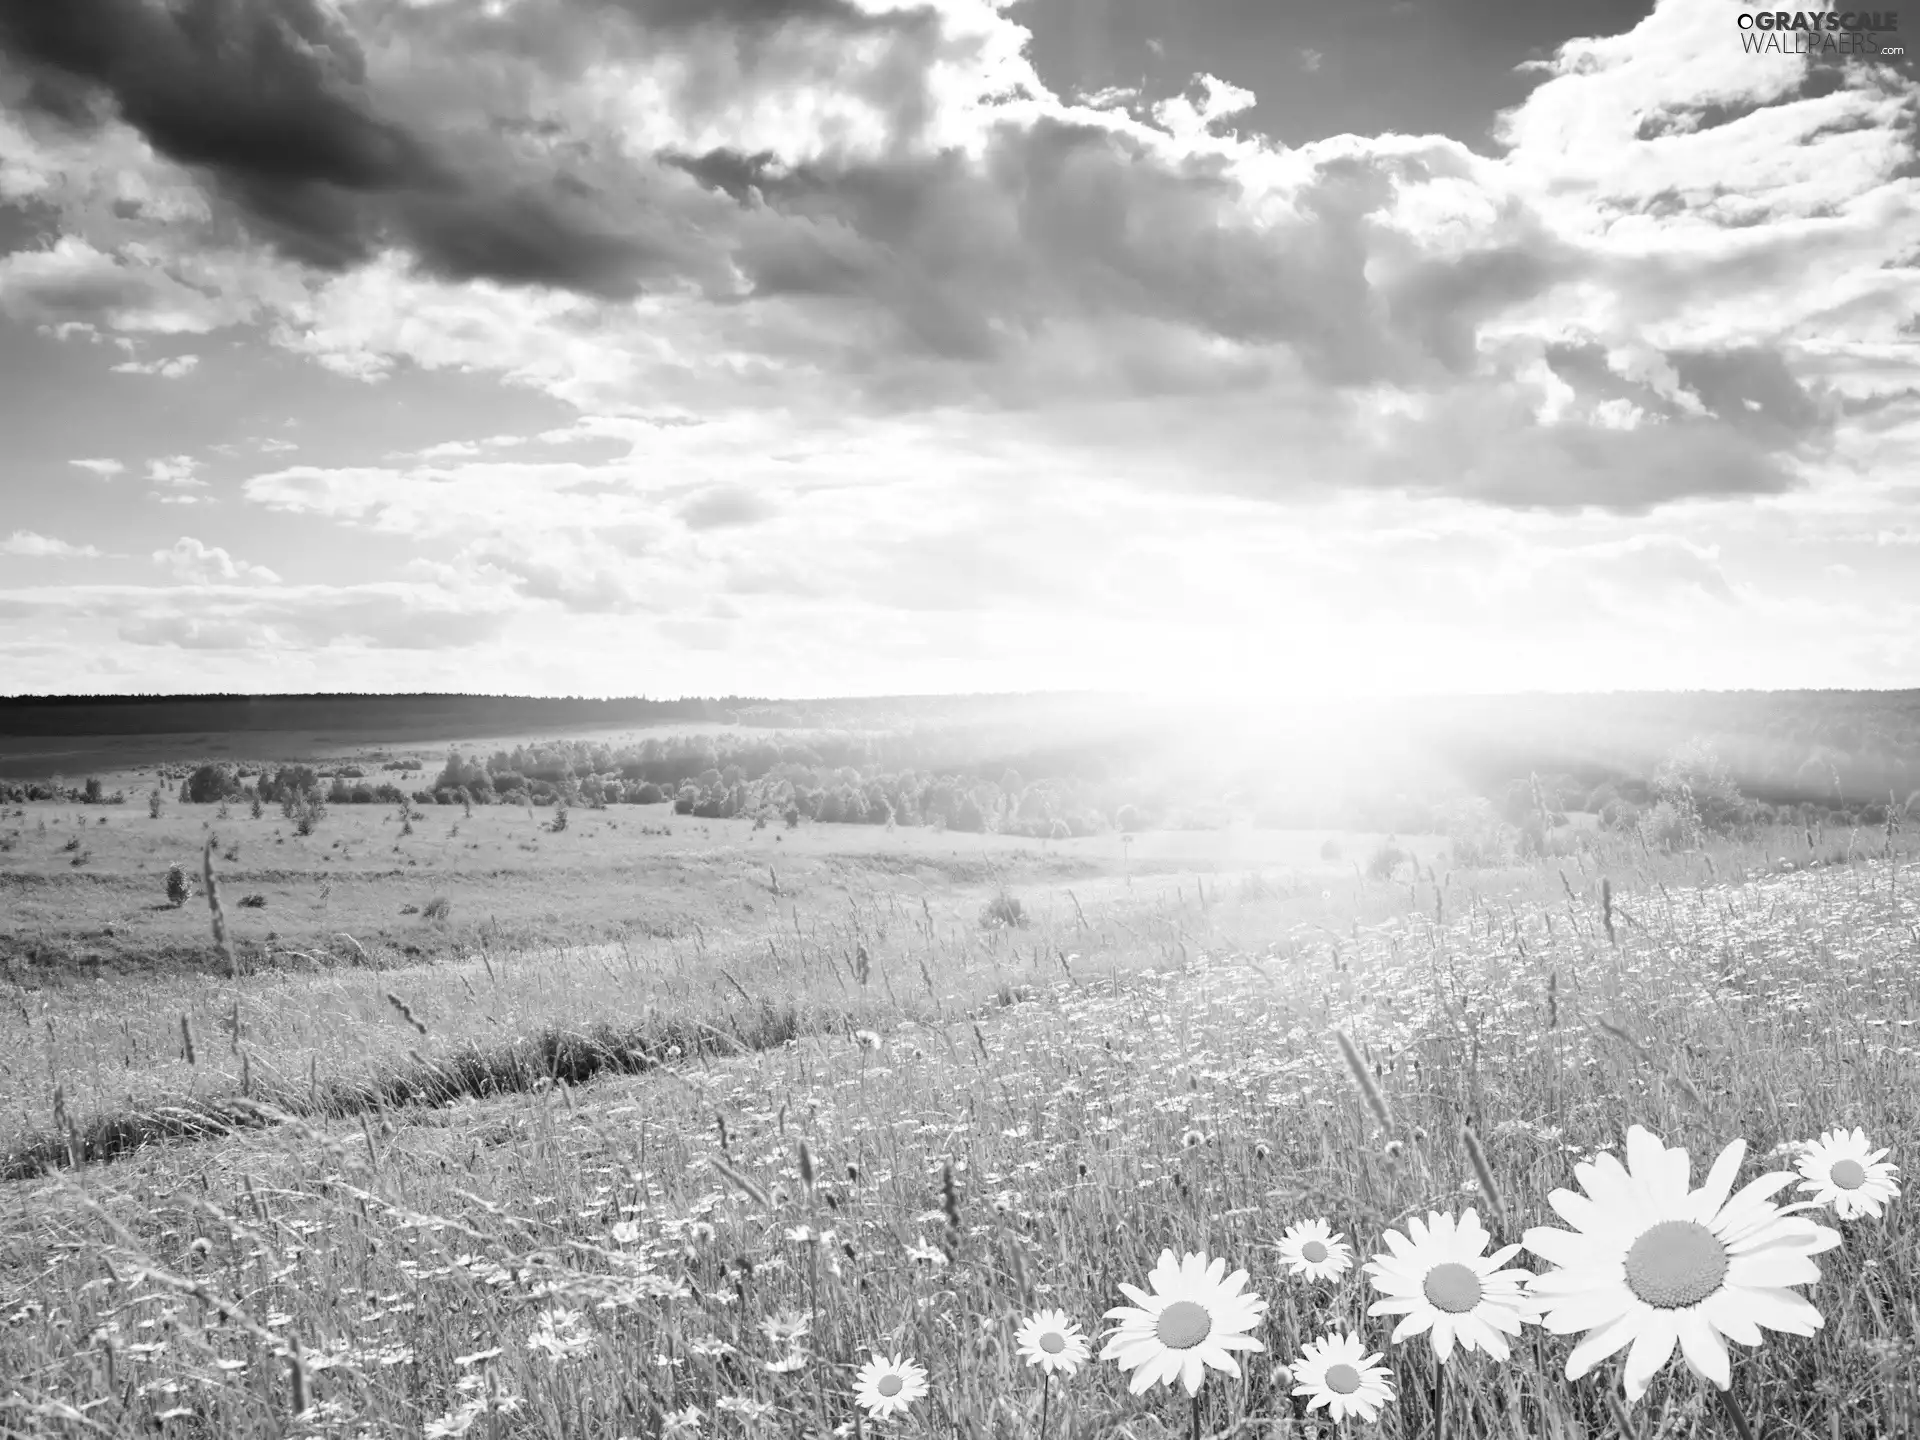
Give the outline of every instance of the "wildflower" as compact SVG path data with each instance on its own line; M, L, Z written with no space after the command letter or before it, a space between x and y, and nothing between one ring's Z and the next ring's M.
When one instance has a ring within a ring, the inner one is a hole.
M855 1397L872 1418L878 1419L894 1413L904 1413L913 1400L924 1397L928 1393L927 1374L923 1367L896 1354L889 1361L876 1352L858 1373Z
M611 1229L611 1237L618 1244L627 1245L636 1243L640 1239L641 1229L637 1222L630 1220L624 1220L614 1224Z
M1135 1370L1129 1392L1139 1395L1156 1383L1182 1381L1190 1396L1197 1396L1207 1366L1238 1377L1241 1372L1231 1350L1265 1350L1264 1344L1247 1333L1265 1315L1266 1301L1240 1293L1249 1278L1243 1269L1224 1279L1225 1258L1209 1261L1204 1252L1187 1254L1177 1263L1171 1249L1165 1249L1148 1278L1153 1295L1123 1283L1119 1287L1136 1304L1107 1310L1106 1318L1120 1320L1100 1356L1117 1360L1122 1371Z
M1307 1344L1291 1370L1297 1382L1291 1394L1308 1397L1308 1412L1325 1405L1336 1422L1343 1421L1352 1413L1369 1422L1376 1420L1379 1407L1395 1398L1386 1368L1379 1366L1380 1353L1362 1355L1359 1335L1330 1332L1321 1339Z
M750 1422L761 1420L773 1413L775 1407L772 1403L758 1400L745 1396L723 1396L716 1401L719 1409L739 1416L744 1420Z
M1189 1129L1181 1136L1181 1144L1184 1149L1197 1149L1205 1143L1205 1137L1201 1132L1195 1129Z
M528 1340L528 1349L546 1354L551 1362L557 1364L592 1348L594 1342L591 1333L583 1330L583 1312L556 1308L543 1312Z
M758 1327L771 1345L792 1347L797 1344L798 1340L810 1332L811 1316L790 1308L760 1321Z
M786 1354L776 1359L763 1362L763 1367L768 1373L779 1374L791 1373L804 1367L807 1362L807 1356L798 1348L788 1350Z
M1314 1279L1337 1280L1351 1267L1352 1253L1343 1236L1331 1232L1328 1222L1323 1218L1289 1226L1278 1246L1281 1261L1294 1274Z
M1865 1133L1857 1126L1850 1134L1837 1128L1802 1146L1797 1168L1806 1179L1797 1188L1801 1191L1812 1191L1815 1204L1831 1205L1840 1219L1852 1219L1863 1213L1880 1219L1886 1201L1897 1197L1900 1189L1895 1181L1899 1167L1884 1161L1888 1149L1869 1152Z
M1403 1314L1389 1341L1394 1344L1430 1330L1435 1359L1443 1365L1450 1360L1456 1338L1465 1349L1483 1351L1503 1361L1510 1357L1506 1336L1515 1336L1535 1314L1521 1287L1532 1276L1529 1271L1501 1269L1522 1247L1515 1243L1483 1257L1489 1238L1473 1208L1468 1207L1457 1224L1452 1216L1431 1211L1425 1224L1416 1216L1407 1223L1412 1242L1396 1230L1387 1230L1384 1238L1392 1255L1377 1255L1364 1267L1376 1289L1386 1296L1367 1309L1368 1316Z
M1760 1327L1809 1336L1825 1323L1813 1306L1787 1287L1817 1282L1820 1273L1810 1256L1840 1244L1839 1232L1788 1215L1812 1203L1779 1208L1766 1199L1793 1180L1792 1172L1768 1172L1727 1199L1746 1147L1738 1138L1721 1152L1701 1189L1689 1191L1687 1152L1668 1148L1637 1124L1627 1131L1627 1166L1606 1152L1574 1168L1585 1197L1563 1188L1552 1191L1548 1202L1576 1231L1534 1226L1523 1235L1524 1248L1559 1268L1529 1283L1546 1328L1556 1334L1588 1332L1569 1357L1565 1376L1576 1380L1631 1342L1624 1379L1628 1402L1638 1402L1678 1342L1688 1368L1724 1391L1731 1386L1730 1362L1723 1335L1753 1347L1761 1343Z
M1055 1373L1071 1375L1090 1358L1089 1344L1075 1323L1061 1310L1042 1310L1029 1317L1016 1332L1017 1351L1030 1366L1038 1366L1049 1376Z
M689 1405L680 1410L666 1412L663 1417L662 1440L687 1440L699 1434L702 1413L697 1406Z

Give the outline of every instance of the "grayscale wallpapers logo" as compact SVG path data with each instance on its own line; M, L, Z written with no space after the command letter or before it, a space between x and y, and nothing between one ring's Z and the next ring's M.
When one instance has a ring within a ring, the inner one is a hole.
M1883 42L1879 36L1899 31L1898 11L1743 11L1736 19L1746 53L1833 56L1856 55L1875 58L1899 58L1905 54L1902 44Z

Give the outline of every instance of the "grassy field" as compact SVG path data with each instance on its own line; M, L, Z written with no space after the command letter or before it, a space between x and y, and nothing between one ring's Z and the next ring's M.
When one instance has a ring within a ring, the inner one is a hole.
M1415 1217L1476 1206L1499 1247L1560 1219L1546 1197L1635 1123L1691 1153L1696 1184L1728 1141L1748 1142L1736 1189L1830 1126L1858 1127L1907 1165L1920 1113L1920 901L1909 855L1786 835L1670 858L1595 835L1580 856L1525 872L1447 872L1439 854L1383 883L1355 872L1377 837L1346 837L1340 859L1321 857L1322 836L1239 831L1050 843L829 825L782 833L622 806L543 833L521 811L434 812L403 841L392 816L340 807L304 842L276 818L215 823L241 857L216 863L243 973L197 963L132 974L138 948L206 949L206 900L156 910L165 863L198 858L199 807L88 825L83 874L61 860L71 821L29 805L4 875L14 928L72 948L89 928L131 932L112 965L14 964L0 1015L0 1149L19 1176L0 1190L0 1425L22 1434L333 1435L958 1435L1104 1435L1334 1433L1292 1388L1308 1340L1353 1329L1391 1372L1394 1400L1341 1432L1434 1435L1434 1365L1425 1335L1395 1346L1359 1265ZM1732 1349L1732 1395L1759 1435L1913 1435L1920 1348L1920 1255L1904 1197L1878 1217L1823 1218L1843 1236L1804 1289L1825 1326ZM1133 1396L1096 1335L1164 1247L1221 1255L1268 1304L1240 1378L1210 1373L1196 1408L1161 1386ZM1528 1325L1506 1361L1458 1350L1444 1372L1448 1435L1614 1435L1623 1353L1570 1382L1571 1336ZM1628 1421L1637 1436L1704 1435L1729 1422L1675 1353ZM1092 1364L1043 1388L1014 1350L1014 1327L1036 1307L1061 1307L1096 1339ZM877 1349L923 1363L932 1389L900 1418L865 1420L852 1400L854 1372ZM1356 1268L1325 1282L1290 1275L1275 1248L1288 1226L1323 1217L1352 1243ZM1335 1032L1360 1046L1380 1104L1357 1091ZM438 893L454 906L444 924L397 913ZM1461 1140L1472 1122L1497 1204Z

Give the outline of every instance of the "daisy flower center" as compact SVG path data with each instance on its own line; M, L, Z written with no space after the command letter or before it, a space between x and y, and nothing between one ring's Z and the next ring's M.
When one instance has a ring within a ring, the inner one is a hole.
M1454 1314L1469 1312L1481 1301L1482 1289L1478 1275L1466 1265L1456 1262L1447 1262L1429 1268L1424 1281L1424 1292L1428 1301L1437 1309Z
M1325 1371L1324 1382L1327 1388L1341 1394L1352 1394L1360 1388L1361 1377L1357 1369L1352 1365L1342 1362L1331 1366Z
M1053 1354L1061 1353L1065 1348L1065 1342L1062 1336L1056 1332L1049 1332L1040 1337L1039 1346L1043 1351Z
M1850 1190L1858 1188L1864 1183L1866 1176L1864 1168L1858 1161L1851 1159L1841 1159L1831 1166L1829 1176L1832 1183L1838 1187Z
M1625 1257L1625 1277L1630 1290L1645 1303L1658 1308L1675 1309L1695 1305L1718 1290L1730 1266L1726 1249L1710 1230L1696 1221L1670 1220L1651 1227L1634 1242Z
M887 1374L878 1379L876 1389L881 1396L891 1397L899 1394L903 1387L902 1378L896 1374Z
M1311 1263L1321 1263L1328 1259L1329 1251L1326 1245L1318 1240L1310 1240L1303 1245L1301 1253L1304 1259Z
M1190 1349L1205 1340L1212 1327L1211 1316L1204 1306L1192 1301L1182 1300L1172 1303L1162 1310L1156 1322L1155 1333L1159 1341L1169 1349L1181 1350Z

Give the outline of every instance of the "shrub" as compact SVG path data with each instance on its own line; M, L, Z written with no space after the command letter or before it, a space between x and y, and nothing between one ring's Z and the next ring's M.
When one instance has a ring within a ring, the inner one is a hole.
M448 898L444 896L435 896L421 909L422 918L436 922L444 922L449 918L451 906Z
M150 818L156 819L160 818L164 802L159 788L156 787L150 792L148 806Z
M165 891L168 901L177 908L183 906L192 895L192 885L184 866L179 863L172 863L165 876Z
M289 803L288 818L293 822L295 834L299 836L311 836L326 813L325 807L318 799L309 799L303 796L295 796Z
M557 804L554 816L549 826L550 830L557 833L567 830L569 811L565 802L561 801Z
M238 903L241 908L264 908L266 900L263 894L257 893L249 893L241 898Z
M1390 839L1377 848L1368 860L1366 871L1369 878L1379 881L1390 880L1396 867L1412 858Z
M980 918L981 927L989 929L1010 928L1024 928L1028 923L1022 902L1002 888L982 910Z
M238 778L232 766L224 763L208 763L197 767L183 783L182 800L194 803L208 803L224 800L237 793L240 788Z
M1337 839L1329 836L1323 843L1319 851L1320 858L1327 861L1338 861L1342 856L1342 848Z

